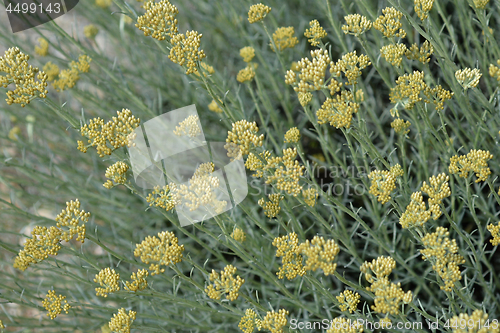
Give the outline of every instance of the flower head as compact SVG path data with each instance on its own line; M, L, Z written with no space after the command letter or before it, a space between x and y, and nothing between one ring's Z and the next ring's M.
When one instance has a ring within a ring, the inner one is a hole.
M238 325L239 329L243 331L245 333L253 333L253 332L256 327L260 330L261 328L261 320L257 318L257 314L254 310L250 309L245 310L245 314L241 319Z
M165 268L160 268L162 265L167 266L181 262L182 258L182 253L184 250L184 245L178 245L178 240L172 232L164 231L158 233L158 237L154 236L147 236L144 241L136 245L136 249L134 251L134 256L139 257L143 263L150 264L149 270L152 271L151 276L165 272Z
M355 50L342 56L342 59L340 59L335 63L331 63L330 72L334 77L340 77L341 72L344 74L348 81L346 85L357 85L357 80L361 75L361 71L367 67L371 64L369 57L366 55L357 55Z
M478 309L473 311L471 316L465 313L461 313L457 316L453 316L450 320L449 318L450 327L454 328L452 332L455 333L499 333L500 331L496 320L492 320L491 323L496 323L493 325L490 324L489 315L481 310ZM466 323L465 328L463 323Z
M127 314L124 308L119 309L117 314L114 314L109 323L109 327L112 332L121 333L130 333L131 326L133 322L136 318L136 312L131 310Z
M348 310L350 314L351 313L355 312L360 299L360 295L358 293L354 293L350 290L344 290L346 291L340 293L340 295L336 297L340 304L340 310L344 312Z
M500 67L490 64L489 69L489 75L497 80L497 83L500 83ZM500 66L500 60L497 60L497 65L499 65Z
M50 81L48 82L55 80L58 76L60 71L58 66L49 61L44 65L43 70L47 75L47 81Z
M252 24L257 22L263 20L266 16L271 10L271 8L261 3L260 3L250 6L250 8L248 14L248 21Z
M299 42L297 38L297 37L294 36L294 28L292 27L279 27L273 34L273 39L274 43L279 51L282 51L287 48L292 48L296 46ZM272 43L271 44L271 49L272 47L274 52L274 49Z
M285 327L287 323L286 317L289 313L286 309L281 309L277 312L273 311L267 312L266 316L263 319L260 324L263 329L268 329L272 333L283 333L283 327Z
M178 136L181 136L186 135L190 137L195 137L201 134L201 129L199 125L199 119L197 115L190 115L184 120L180 122L178 126L177 125L173 133Z
M373 24L373 28L382 32L385 37L390 38L396 37L405 38L407 33L402 29L402 24L400 21L403 15L401 12L392 7L387 7L382 10L383 15L380 15Z
M212 100L208 106L208 109L213 112L218 113L222 113L223 111L219 106L215 100Z
M285 133L285 142L288 143L297 143L300 139L300 132L298 128L296 127L294 127L290 129Z
M57 255L59 250L61 249L60 238L62 233L61 230L53 226L49 228L39 226L35 226L31 233L33 238L27 240L24 245L24 249L19 252L14 261L13 267L25 271L31 264L35 264L48 258L49 255Z
M310 270L315 271L318 269L322 269L325 276L331 275L336 271L337 264L332 262L339 251L339 247L333 239L325 240L323 237L315 236L311 241L307 240L299 246L297 252L308 258L307 259L303 270L309 271Z
M316 20L313 20L309 22L310 29L306 29L306 30L304 34L305 37L309 38L308 41L312 46L316 46L320 44L320 40L325 37L327 36L327 34L325 30L321 27L320 23Z
M15 89L11 91L7 91L7 104L10 105L14 103L19 104L23 107L31 102L34 98L45 98L48 92L46 89L48 77L46 73L28 64L29 56L21 52L16 46L8 49L0 59L0 86L6 88L13 83L15 84Z
M302 191L302 195L306 204L311 207L314 207L316 203L316 201L318 197L318 192L315 188L311 187L311 188Z
M95 146L100 157L104 157L104 155L111 155L112 150L129 145L130 139L129 135L139 126L140 119L134 117L129 109L124 109L121 111L117 111L117 115L105 124L101 118L95 118L90 120L89 124L86 124L81 127L80 131L83 136L87 137L89 146ZM86 152L87 148L82 141L79 141L79 150Z
M357 37L367 31L372 28L372 22L364 16L362 16L359 14L351 14L344 17L346 24L342 26L342 30L343 30L345 34L351 34Z
M407 50L406 45L405 45L401 43L396 43L398 44L391 44L383 46L380 51L382 57L384 58L390 63L394 66L401 66L402 58L405 53Z
M74 235L78 234L77 241L84 243L86 230L85 223L87 223L90 217L91 213L80 210L80 203L78 199L75 199L75 201L66 202L66 209L63 209L60 214L57 215L55 219L57 222L56 226L62 230L61 239L62 239L68 242ZM66 230L62 227L66 227L69 229Z
M255 72L254 68L255 68L251 63L244 68L239 71L237 75L237 81L241 83L249 82L250 81L254 78L256 73Z
M419 49L419 48L416 44L412 44L410 48L405 51L405 54L408 59L412 60L416 60L424 64L429 63L430 59L430 56L433 54L434 50L433 46L426 40Z
M260 131L255 122L249 122L245 120L241 120L232 124L232 130L228 132L226 142L235 144L239 146L242 155L248 155L250 151L252 145L255 147L259 147L263 145L264 135L257 136L256 132Z
M283 198L283 196L279 194L270 194L268 195L269 201L266 202L264 198L259 199L258 203L264 210L265 215L269 218L272 218L277 216L281 210L280 205L279 207L280 202Z
M492 224L488 224L487 227L487 229L491 234L493 238L490 241L493 246L496 246L500 244L500 221L496 226Z
M451 240L448 238L449 234L448 229L441 227L437 227L435 232L426 234L422 239L424 249L420 250L423 260L431 262L434 270L440 276L444 283L445 284L439 288L446 291L451 291L456 281L461 280L461 274L458 265L465 263L464 257L457 253L459 249L454 239Z
M455 72L455 76L460 85L462 86L464 90L475 87L477 86L482 75L479 69L474 69L466 68L462 70L458 70Z
M47 56L48 54L49 44L47 40L43 38L39 38L38 41L40 44L40 46L35 46L35 53L38 55L43 56Z
M396 187L395 183L397 177L404 175L400 165L396 164L389 170L375 170L369 173L367 178L371 179L371 185L369 193L377 197L379 202L383 204L387 203L391 198L390 194Z
M240 49L240 56L244 59L242 60L248 63L255 57L255 50L254 48L250 46L247 46Z
M473 2L476 8L479 9L484 9L489 2L491 0L473 0Z
M411 123L400 118L396 118L392 123L391 121L391 127L394 128L395 132L401 135L405 135L411 131L408 129L411 125Z
M149 272L145 269L141 269L136 272L132 273L131 278L132 282L125 281L126 287L124 288L132 292L141 291L147 288L148 284L146 278L149 274Z
M99 30L95 25L91 24L90 24L86 26L85 26L83 31L86 38L90 39L94 39L97 34L98 34Z
M138 17L136 26L139 30L143 31L145 36L150 36L158 40L163 40L167 37L171 38L178 33L178 29L177 25L179 21L175 18L178 13L178 9L167 0L162 0L158 2L150 1L145 3L143 7L147 12L143 15Z
M200 48L202 35L195 31L187 31L185 35L179 33L171 37L172 48L170 49L169 60L186 68L186 75L198 72L197 65L202 59L206 57L205 52Z
M63 311L68 315L68 311L71 307L66 300L66 296L56 295L54 290L49 290L45 298L42 302L43 307L48 311L47 315L53 320Z
M435 0L414 0L414 7L415 11L419 17L422 21L426 19L428 16L428 12L432 9L434 1Z
M475 172L477 178L475 182L485 181L491 173L491 170L489 169L487 161L493 158L493 155L489 151L477 150L471 150L467 155L455 156L451 157L450 162L449 171L451 174L460 173L459 177L465 178L469 176L469 172Z
M224 269L219 275L214 269L210 275L210 281L215 283L210 285L204 290L211 299L220 300L222 294L226 294L226 298L230 301L234 301L238 298L239 294L238 292L245 280L238 276L234 277L233 275L235 274L237 269L231 265L227 265Z
M241 229L236 227L231 234L231 237L235 240L239 242L244 242L246 239L246 233Z
M95 275L94 282L99 283L101 287L94 288L97 296L107 297L109 293L115 292L120 290L119 284L119 280L120 276L114 269L106 268L101 270L99 273Z
M126 173L128 170L128 165L121 161L119 161L108 167L105 174L106 177L109 178L103 185L105 187L109 189L116 185L117 184L124 184L126 181Z
M299 243L298 238L296 233L292 232L284 236L275 238L271 244L277 248L276 255L278 257L282 257L282 265L277 273L276 273L279 279L282 279L286 276L290 281L298 275L303 276L306 272L306 271L302 263L303 259L299 252Z

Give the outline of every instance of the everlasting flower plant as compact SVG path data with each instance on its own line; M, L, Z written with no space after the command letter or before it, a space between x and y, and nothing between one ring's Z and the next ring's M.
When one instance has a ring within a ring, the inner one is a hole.
M0 102L0 332L255 332L289 333L294 332L466 332L499 333L500 327L500 182L499 147L500 137L500 46L495 35L500 26L497 3L486 0L290 1L254 3L233 1L121 0L82 1L65 16L16 34L0 19L0 89L5 96ZM197 112L181 114L184 107L196 105Z

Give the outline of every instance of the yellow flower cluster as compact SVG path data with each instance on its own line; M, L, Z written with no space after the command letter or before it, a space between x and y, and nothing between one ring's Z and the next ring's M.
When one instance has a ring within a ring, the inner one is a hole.
M231 237L235 240L239 242L244 242L246 239L246 233L241 229L236 227L231 234Z
M269 159L266 168L276 164L274 174L268 176L266 180L266 184L273 184L278 190L283 191L296 197L302 190L302 186L299 185L299 179L303 174L305 167L299 164L299 162L295 159L297 155L297 148L288 148L283 150L283 157L277 157Z
M500 328L499 330L498 324L493 321L488 320L489 315L481 310L474 310L471 316L465 313L462 313L457 316L452 317L449 322L450 327L454 328L452 332L455 333L500 333Z
M420 19L423 21L424 20L428 17L428 12L432 9L434 1L435 0L414 0L414 7L415 11Z
M223 111L219 106L215 100L212 100L208 106L208 109L213 112L218 113L222 113Z
M14 103L19 104L23 107L28 104L34 99L38 97L45 98L48 91L46 90L47 82L47 74L39 69L28 64L29 56L21 52L16 46L8 49L0 59L0 86L6 88L13 83L15 84L15 89L6 93L7 97L6 101L9 106ZM35 80L36 73L37 75Z
M243 59L243 61L248 63L249 62L255 57L255 50L253 47L247 46L240 49L240 55Z
M455 72L455 76L460 85L462 86L464 90L475 87L477 86L482 75L479 69L474 69L466 68L462 70L458 70Z
M421 191L425 193L429 196L428 202L429 210L432 214L434 220L437 220L442 214L440 207L444 198L451 196L451 191L448 184L449 178L444 172L440 174L429 178L429 185L424 181L422 186Z
M75 86L77 81L80 79L80 73L85 73L90 70L90 66L91 58L85 55L79 55L79 62L72 61L69 66L69 68L61 71L58 75L58 79L54 80L52 84L57 91L62 91Z
M226 294L226 298L230 301L234 301L238 298L239 294L239 290L245 281L240 276L236 275L236 277L233 276L237 270L234 266L228 265L223 268L225 269L219 273L214 270L213 269L209 277L211 282L214 282L214 285L210 285L204 290L211 299L220 300L222 294Z
M276 257L282 257L282 265L277 273L276 273L279 279L283 279L285 276L290 280L294 279L298 275L303 276L306 272L306 271L302 263L303 259L299 252L299 241L296 233L292 232L284 236L275 238L272 243L273 246L277 247Z
M227 202L223 200L221 201L217 200L217 196L215 191L220 185L220 179L212 174L214 170L214 164L210 162L202 164L197 168L189 181L189 185L184 184L180 184L178 188L174 187L175 184L170 184L170 188L178 200L179 200L193 211L197 209L202 205L211 208L218 214L222 213L227 206Z
M298 38L294 36L294 27L281 27L276 29L276 30L273 34L273 39L274 43L279 51L282 51L287 48L293 48L299 43ZM274 48L271 42L270 45L274 52Z
M450 174L460 173L459 177L467 178L470 172L475 172L477 178L475 182L485 181L491 173L491 170L489 169L487 161L493 158L493 155L489 151L477 150L471 150L467 155L455 156L451 157L450 161L449 170Z
M338 60L335 64L331 63L330 70L330 74L338 78L343 72L348 81L346 85L357 85L357 80L361 75L361 71L370 65L371 65L368 55L357 55L355 50L342 56L342 59Z
M433 46L426 39L420 48L416 44L412 44L410 48L406 50L405 54L408 59L411 60L416 60L424 64L428 63L430 60L430 56L433 54L434 50Z
M109 189L118 184L124 184L126 181L126 173L129 169L128 165L121 161L119 161L108 167L105 174L105 177L110 178L102 185L106 188Z
M266 202L264 198L259 199L258 203L264 210L265 215L269 218L273 218L277 216L281 210L280 205L279 207L280 202L283 198L283 196L279 194L270 194L269 196L268 194L269 201Z
M305 37L309 38L308 41L312 46L316 46L320 44L320 40L325 37L327 36L327 34L325 30L321 27L320 23L316 20L313 20L309 22L310 29L306 29L306 30L304 34Z
M39 226L35 226L31 233L33 238L27 240L24 245L24 249L19 252L14 261L13 267L25 271L31 264L35 264L48 258L49 255L57 255L61 247L59 243L60 242L61 230L53 226L49 228Z
M272 311L267 313L266 315L260 323L262 329L268 329L272 333L283 333L283 327L285 327L287 323L286 317L290 312L284 309L280 309L278 312Z
M146 199L148 203L152 206L160 207L168 211L174 208L178 204L180 203L180 199L176 191L176 185L172 183L169 185L165 185L161 190L159 185L155 186L152 192L148 194Z
M185 35L181 33L174 35L171 39L172 47L170 50L169 59L173 62L182 66L186 65L186 75L198 72L197 66L197 62L206 57L204 51L200 49L200 46L202 34L200 34L196 31L187 31Z
M252 24L257 22L263 20L266 16L271 10L271 8L261 3L260 3L250 6L250 8L248 14L248 21Z
M383 256L368 262L364 262L360 268L361 272L365 274L365 278L372 286L365 288L369 291L373 292L375 295L374 303L371 307L374 311L385 314L386 313L397 315L401 312L399 310L401 303L408 304L412 301L413 296L411 291L404 293L400 283L396 284L392 283L388 278L396 264L394 259L390 257L383 257Z
M400 21L403 15L401 12L392 7L387 7L382 10L382 15L377 18L373 24L373 28L382 32L385 37L390 38L396 37L405 38L407 33L402 29L402 24Z
M119 282L120 276L114 269L107 268L103 269L97 274L95 275L94 282L99 283L101 287L94 288L97 296L107 297L109 293L115 292L120 290Z
M38 41L40 45L41 46L36 45L35 48L35 53L38 55L43 56L47 56L48 54L49 44L47 40L43 38L39 38Z
M98 117L90 120L89 124L86 124L81 127L80 131L83 136L88 138L88 146L85 146L82 141L78 141L78 149L85 153L90 146L95 146L100 157L104 157L104 155L111 155L112 151L130 144L130 134L139 126L140 120L132 115L131 111L127 109L123 109L121 112L117 110L117 116L111 118L113 119L104 124L104 120ZM108 141L112 148L108 147Z
M436 110L444 110L444 101L451 99L453 93L447 90L443 89L441 85L435 86L434 88L430 88L423 80L424 76L424 72L414 71L413 73L400 76L396 81L397 85L391 89L389 98L390 97L391 102L395 104L402 104L407 110L412 109L417 102L422 101L426 103L433 103ZM400 116L396 108L395 108L390 112Z
M487 229L491 234L493 238L490 241L493 246L496 246L500 244L500 221L496 226L492 224L488 224L487 227Z
M369 30L372 26L372 22L364 16L362 16L359 14L351 14L344 17L347 24L342 26L342 29L345 34L351 34L357 37L362 34Z
M260 332L261 327L262 328L260 319L258 319L257 314L254 310L250 309L245 310L245 314L241 319L238 325L239 329L243 331L245 333L253 333L254 329L257 327Z
M60 238L68 242L77 234L78 236L76 240L84 243L86 231L85 223L87 223L90 217L90 213L83 210L79 210L81 205L78 199L73 201L66 202L66 209L63 209L60 214L57 215L55 219L57 222L56 226L60 229L62 233ZM66 230L62 227L66 227L69 229Z
M1 319L0 321L0 329L4 329L5 327Z
M134 282L130 282L126 281L125 284L127 286L124 288L132 292L141 291L147 288L148 284L146 278L149 274L149 272L145 269L141 269L137 271L137 273L133 272L131 276L131 280Z
M401 135L406 135L411 130L407 129L411 126L411 123L400 118L396 118L392 123L391 121L391 127L394 128L395 132Z
M111 6L112 2L112 0L95 0L95 5L103 9L106 9Z
M17 126L13 126L15 127L11 128L8 134L8 138L11 140L16 141L19 139L16 137L20 136L21 132L21 129Z
M32 238L27 240L24 245L24 249L19 252L14 261L13 267L25 271L31 264L35 264L48 258L49 255L57 255L61 248L60 241L63 240L68 241L76 234L78 234L77 240L84 242L85 234L85 226L83 223L87 222L91 214L83 211L77 211L80 207L80 203L77 198L75 201L66 202L67 208L60 213L56 218L57 223L57 227L51 226L50 228L38 226L35 226L31 233ZM63 226L68 227L70 230L63 230ZM81 220L82 225L79 224Z
M350 290L346 290L343 292L341 292L339 296L336 296L336 298L340 304L339 306L341 311L349 311L349 313L352 313L356 311L358 303L360 302L360 296L358 293L354 293Z
M346 319L342 317L337 317L333 319L333 320L330 327L326 332L327 333L360 333L364 332L363 324L361 322L355 321L351 321L350 319Z
M311 187L311 188L302 191L302 195L306 204L311 207L314 207L316 203L316 201L318 197L318 191L314 188Z
M215 73L213 66L209 65L205 62L200 62L201 72L203 73L204 77L207 77L207 75L210 75ZM195 71L194 74L199 77L200 75L199 71Z
M54 80L58 77L60 70L58 66L49 61L44 65L43 70L47 75L47 81L50 82Z
M254 78L256 73L255 72L254 68L256 68L256 64L249 63L246 67L240 70L237 75L237 81L241 83L249 82L250 81Z
M285 143L297 143L300 139L300 132L298 128L297 127L293 127L286 132L284 136L285 140Z
M377 197L379 202L383 204L387 203L391 198L390 194L396 187L395 183L396 181L396 177L403 175L403 171L400 165L396 164L388 170L381 171L379 170L375 170L369 173L367 178L371 179L371 184L370 188L369 193Z
M325 76L327 67L331 62L327 50L316 49L311 51L312 61L307 58L303 58L297 63L297 67L295 71L291 70L288 70L285 76L285 83L294 86L294 90L299 93L305 93L310 91L321 90L324 86ZM299 77L300 80L297 84L297 77L296 71L300 72Z
M360 104L355 101L354 95L351 91L343 90L340 95L336 95L332 98L326 98L320 109L317 110L316 114L319 124L323 124L329 122L330 125L340 129L341 127L350 128L353 116L359 110Z
M94 39L97 34L98 34L99 30L96 25L90 24L86 26L85 25L83 32L85 37L89 39Z
M53 320L63 311L68 315L68 311L71 307L66 300L66 296L56 295L54 290L49 290L45 298L42 302L43 307L48 311L47 315Z
M497 64L498 66L496 66L492 64L490 64L489 69L489 75L497 80L497 83L500 83L500 67L497 67L500 66L500 60L497 60Z
M422 242L425 249L420 250L423 260L432 262L432 267L442 279L445 284L440 287L442 290L451 291L456 281L461 280L461 274L458 265L465 263L464 257L457 253L459 249L454 239L451 240L448 238L449 234L448 229L441 227L437 227L436 232L427 234L422 238Z
M143 263L150 264L149 270L152 271L151 276L162 273L166 270L159 267L162 265L167 266L181 262L182 258L182 253L184 250L184 245L178 245L178 240L172 232L164 231L158 233L158 237L154 236L147 236L140 244L136 244L136 248L134 251L134 256L139 257Z
M113 314L113 319L112 317L108 325L111 332L122 333L130 333L131 326L136 318L136 312L131 310L130 309L127 315L125 308L119 309L117 314Z
M162 0L158 2L150 1L146 2L143 7L147 12L143 15L138 17L137 22L135 26L140 30L143 31L145 36L150 36L158 40L163 40L167 37L171 38L178 33L178 29L177 25L179 21L175 18L178 13L178 9L167 0Z
M476 8L479 9L484 9L489 2L491 0L473 0L473 2Z
M242 155L248 155L251 149L250 145L253 145L255 147L259 147L263 145L264 135L257 136L256 134L259 130L255 122L249 122L245 120L241 120L232 124L232 130L228 132L226 142L235 144L239 146Z
M396 43L398 44L391 44L383 46L380 51L382 57L391 64L398 67L401 66L403 54L404 56L407 50L406 45L401 43Z
M190 115L184 120L180 122L173 132L175 135L180 136L186 135L190 137L195 137L201 134L201 130L198 124L199 123L199 119L197 115Z
M405 211L400 218L400 223L403 228L408 228L419 227L426 223L432 216L435 221L443 214L440 207L443 199L451 195L451 191L448 184L449 178L446 174L442 173L440 174L429 178L429 185L424 181L420 191L412 193L410 204L407 206ZM423 201L422 192L426 193L429 197L428 202L429 209L427 210L425 203Z
M307 257L304 269L305 271L321 269L323 270L325 277L332 274L336 271L337 264L333 262L336 256L339 252L339 247L333 239L325 240L323 237L315 236L311 241L307 240L299 246L297 251L303 256Z

